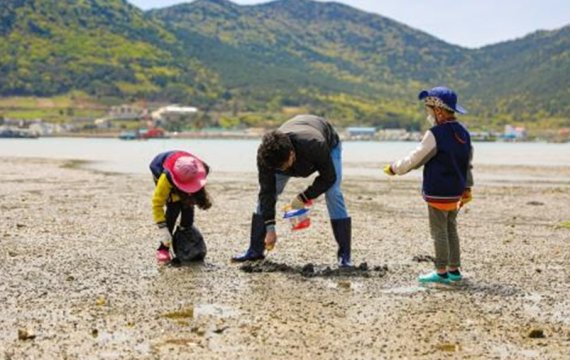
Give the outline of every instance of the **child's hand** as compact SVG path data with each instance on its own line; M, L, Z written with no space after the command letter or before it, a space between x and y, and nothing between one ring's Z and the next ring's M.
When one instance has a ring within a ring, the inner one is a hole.
M460 201L460 207L462 207L468 203L473 200L472 192L470 188L466 188L464 192Z
M389 164L385 166L383 170L385 174L389 175L390 176L394 176L395 174L392 169L391 165Z
M169 248L171 246L172 238L171 234L166 226L164 226L158 228L158 232L159 242L163 244L164 246Z

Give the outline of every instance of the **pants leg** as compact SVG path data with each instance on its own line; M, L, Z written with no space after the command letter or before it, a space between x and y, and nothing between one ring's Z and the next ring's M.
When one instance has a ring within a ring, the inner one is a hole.
M449 261L448 225L448 212L434 208L428 205L429 216L430 232L434 242L436 259L435 260L435 267L439 269L446 267Z
M251 260L259 260L263 258L264 248L264 241L266 234L266 230L264 220L261 211L261 207L258 200L256 207L256 209L252 217L250 235L250 244L248 249L245 253L232 257L233 261L241 262ZM276 196L282 193L289 178L290 177L278 174L276 177Z
M448 233L449 255L448 266L453 267L461 267L460 254L460 240L458 235L457 226L457 219L458 211L450 211L448 214Z
M346 207L344 198L341 190L342 176L342 145L339 143L336 147L331 150L331 155L336 175L336 180L332 187L325 193L325 198L329 215L331 220L344 219L349 217Z
M189 205L183 204L181 206L181 214L180 225L182 228L189 229L193 226L194 220L194 214L195 214L193 205Z
M165 211L166 222L168 229L171 234L173 234L174 228L179 215L180 215L181 211L181 203L179 202L168 202L166 205L166 213Z
M284 175L280 174L276 174L276 195L277 197L283 192L286 185L290 178L289 176ZM258 215L261 215L261 206L259 202L259 200L256 205L256 209L255 213Z

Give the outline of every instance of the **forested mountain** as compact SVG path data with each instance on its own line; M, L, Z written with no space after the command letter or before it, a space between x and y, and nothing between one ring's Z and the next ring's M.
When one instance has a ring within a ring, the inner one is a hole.
M116 96L180 97L181 91L187 99L192 95L202 98L210 96L217 98L217 77L195 59L181 55L182 50L177 39L160 24L147 18L142 11L122 0L1 0L0 5L0 78L0 94L4 96L11 95L27 95L48 96L65 93L74 90L83 90L93 95Z
M514 119L541 120L553 119L552 126L563 124L570 126L570 25L554 31L540 31L519 39L481 48L473 51L473 63L464 70L465 94L473 94L474 107L481 116L488 117L501 116ZM543 125L549 125L547 120Z
M554 31L541 31L519 39L473 50L452 45L393 20L336 3L326 3L309 0L279 0L261 5L241 6L226 0L205 0L144 12L122 0L4 0L0 5L0 77L0 94L50 96L76 90L87 91L90 95L169 100L238 113L255 112L266 114L279 113L288 108L298 108L332 117L343 123L419 127L423 118L416 97L419 89L444 83L457 89L473 123L499 125L511 121L539 122L546 126L569 126L570 97L570 26Z

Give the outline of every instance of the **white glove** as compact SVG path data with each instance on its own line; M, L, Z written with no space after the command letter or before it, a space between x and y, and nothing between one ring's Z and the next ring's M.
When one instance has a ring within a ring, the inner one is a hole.
M158 234L159 240L164 246L169 247L171 246L172 238L171 234L166 226L162 227L158 227Z

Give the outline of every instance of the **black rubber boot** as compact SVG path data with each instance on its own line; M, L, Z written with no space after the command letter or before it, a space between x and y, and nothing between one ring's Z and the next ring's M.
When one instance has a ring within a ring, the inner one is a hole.
M260 260L264 259L264 253L265 245L264 243L266 232L264 220L262 216L254 213L252 216L251 225L250 245L248 250L245 253L237 255L232 258L232 261L237 262L253 261Z
M334 237L338 245L338 263L340 267L352 267L353 265L351 259L351 218L346 218L342 219L331 219L331 223L333 231Z

